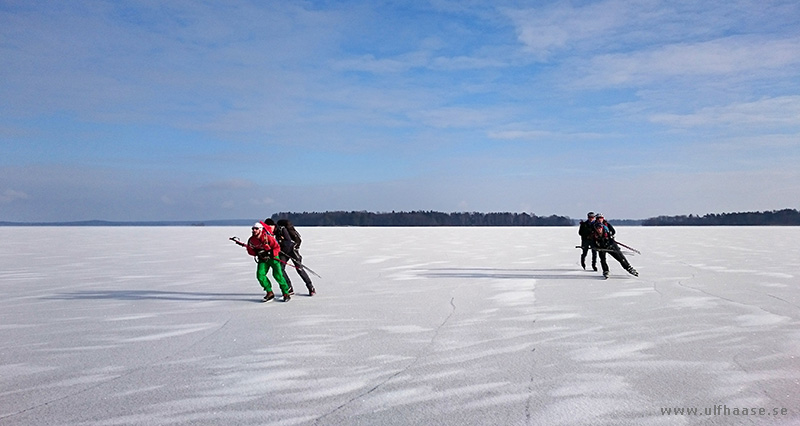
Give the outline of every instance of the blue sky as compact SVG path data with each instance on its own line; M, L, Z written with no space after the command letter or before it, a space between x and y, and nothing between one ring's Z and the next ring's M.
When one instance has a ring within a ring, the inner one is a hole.
M0 221L121 220L196 220L262 218L281 211L365 210L371 211L416 210L499 212L504 211L583 217L588 210L603 211L610 219L800 208L800 4L796 0L710 1L319 1L0 1Z

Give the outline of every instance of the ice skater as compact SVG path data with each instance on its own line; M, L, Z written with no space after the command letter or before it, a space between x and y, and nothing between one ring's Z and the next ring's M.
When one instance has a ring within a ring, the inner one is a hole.
M302 257L299 251L302 240L299 233L288 219L282 219L275 222L270 218L264 221L269 225L274 225L273 230L275 236L279 243L281 248L280 257L281 262L288 266L289 259L291 260L298 274L304 282L308 290L310 296L314 296L316 291L312 281L302 265ZM284 268L284 275L291 289L293 289L286 268Z
M586 269L586 264L585 262L588 251L591 249L592 253L592 267L594 271L597 271L596 261L597 261L597 251L591 248L591 241L594 233L595 215L594 211L587 214L587 220L580 222L578 233L581 238L581 244L580 248L582 249L580 260L581 265L584 270Z
M608 278L609 274L609 269L606 258L607 253L617 260L626 271L635 276L638 276L638 272L632 267L623 254L621 250L608 230L601 222L597 221L594 226L595 231L591 243L592 247L599 252L600 261L604 278Z
M272 290L272 286L267 276L268 271L272 268L272 275L278 284L283 294L283 301L286 302L291 299L289 287L284 278L284 275L279 258L280 246L277 241L272 235L268 234L261 223L257 222L252 227L252 235L248 240L247 244L240 242L238 239L230 238L239 245L246 247L248 253L256 259L257 264L256 277L266 294L263 301L268 302L274 300L274 294Z

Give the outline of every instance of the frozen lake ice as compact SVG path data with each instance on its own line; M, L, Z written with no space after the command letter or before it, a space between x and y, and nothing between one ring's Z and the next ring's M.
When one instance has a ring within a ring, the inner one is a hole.
M255 279L255 263L228 236L248 237L248 228L210 227L0 227L0 425L379 425L432 424L583 425L663 425L800 424L800 227L618 227L617 239L643 252L628 258L641 277L630 277L610 256L611 279L580 268L577 228L302 228L304 261L324 278L314 278L318 296L308 297L297 273L288 270L298 294L289 302L259 303L263 293ZM698 409L697 415L665 413L674 408ZM758 413L741 415L743 407Z

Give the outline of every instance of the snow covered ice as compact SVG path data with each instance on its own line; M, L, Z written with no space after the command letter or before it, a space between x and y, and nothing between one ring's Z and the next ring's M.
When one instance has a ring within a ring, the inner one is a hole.
M799 227L618 227L617 239L643 252L628 258L641 276L631 277L610 257L611 278L580 269L577 228L302 228L304 261L324 278L313 277L318 294L310 298L295 271L288 271L298 294L289 302L262 304L253 261L227 237L249 235L248 227L0 227L0 425L407 425L716 425L749 424L792 425L800 424L800 247ZM766 409L765 415L704 415L702 411L717 407ZM663 409L698 408L698 415L666 414Z

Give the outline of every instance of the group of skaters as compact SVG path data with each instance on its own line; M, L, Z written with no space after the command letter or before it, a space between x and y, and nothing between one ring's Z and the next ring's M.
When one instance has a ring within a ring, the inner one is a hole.
M257 263L256 278L266 293L262 301L267 302L276 299L268 275L270 269L273 279L277 282L282 293L283 301L288 302L295 293L292 284L285 267L290 266L289 261L293 262L293 267L304 281L310 296L314 296L316 292L311 280L302 265L302 257L299 252L302 240L300 235L289 220L281 219L276 222L269 217L262 222L257 222L251 227L252 233L246 244L231 238L236 243L246 248L249 255L253 256Z
M268 275L270 269L273 278L279 285L284 302L289 301L295 293L285 266L292 266L304 282L308 290L309 296L314 296L317 292L303 266L299 250L302 240L300 235L289 220L283 219L276 221L269 218L261 222L255 222L251 229L252 233L246 244L233 237L233 241L247 249L248 254L254 257L257 263L256 278L266 293L263 300L267 302L274 300L275 296ZM608 278L609 272L606 255L610 254L630 274L638 277L638 273L628 262L614 238L616 231L601 213L588 212L586 221L581 221L578 232L581 238L581 250L580 265L586 270L586 259L588 252L592 252L591 265L593 270L597 271L597 259L599 255L603 277ZM290 260L294 265L289 265Z
M594 271L597 271L597 258L599 254L604 279L609 277L609 269L606 258L606 254L610 254L613 258L617 260L626 271L635 276L638 276L638 272L632 267L625 257L614 238L616 232L613 226L606 221L602 213L588 212L586 220L580 222L578 233L581 238L581 246L582 251L580 260L582 268L586 270L586 259L588 251L591 250L592 254L592 261L591 265Z

